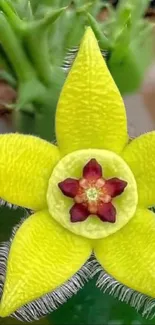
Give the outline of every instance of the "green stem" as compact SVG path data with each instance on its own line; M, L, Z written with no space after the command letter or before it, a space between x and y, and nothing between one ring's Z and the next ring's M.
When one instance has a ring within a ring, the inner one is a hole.
M100 46L103 50L108 49L108 51L111 47L112 46L110 41L103 33L99 25L99 24L93 16L89 13L87 13L88 21L94 32L100 44Z
M89 2L86 4L82 5L82 6L77 8L76 11L76 12L80 14L83 13L84 13L89 10L93 3L91 0L90 2Z
M45 106L40 109L39 107L35 107L35 112L34 114L30 114L26 111L21 110L19 111L15 111L13 116L13 120L15 127L16 131L20 132L19 133L36 135L46 140L50 141L54 141L55 139L54 125L55 117L54 119L55 111L55 103L53 103L53 107L52 111L50 106L50 108Z
M6 0L0 0L0 8L2 8L2 10L6 15L7 16L10 23L15 30L20 31L21 31L23 23L23 22L19 17L13 10L9 4Z
M68 7L64 7L57 10L53 10L47 13L46 14L44 18L31 22L27 23L25 33L35 33L36 30L40 31L41 29L43 30L47 30L59 17L67 8Z
M13 121L15 128L15 130L19 132L19 133L28 134L34 134L35 122L35 115L31 114L26 113L28 112L18 111L14 111L13 117Z
M27 30L25 35L25 39L28 50L32 60L34 64L38 74L45 85L49 86L53 83L53 79L51 63L50 55L49 50L48 29L53 23L60 15L66 8L61 8L61 9L48 13L44 18L40 20L35 22L35 21L27 25Z
M20 42L17 38L13 30L12 29L3 13L0 12L0 32L1 30L0 36L0 40L3 47L13 67L20 82L25 82L23 81L29 80L35 75L35 71L34 71L23 50Z
M3 70L1 67L0 72L0 77L1 81L2 79L6 81L8 83L13 87L15 88L17 85L17 83L14 77L3 67Z
M40 30L39 32L38 29L35 33L31 32L26 38L26 43L29 51L29 55L30 55L38 74L40 78L46 86L50 85L53 79L52 75L50 57L49 53L48 40L48 36L47 32Z
M44 106L44 110L41 112L36 112L35 119L34 133L42 138L47 140L50 141L54 141L55 139L55 130L54 125L55 117L54 119L55 109L55 105L52 110L53 112L52 114L51 109L51 108L49 109L45 107Z

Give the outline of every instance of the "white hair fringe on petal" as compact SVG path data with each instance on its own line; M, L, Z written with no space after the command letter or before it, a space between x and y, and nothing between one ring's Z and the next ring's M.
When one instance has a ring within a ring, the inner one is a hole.
M81 289L87 281L95 276L99 275L96 285L105 293L107 293L113 296L119 300L128 304L135 308L143 317L151 319L155 316L155 299L148 296L142 294L126 286L119 282L107 273L96 259L93 253L90 258L82 267L72 278L52 292L47 294L40 298L22 307L12 314L11 316L21 321L25 321L29 322L40 319L58 308L62 304L64 303ZM12 235L9 241L1 243L0 248L0 296L2 296L6 273L7 263L9 253L11 244L14 237L17 231L26 218L34 211L24 209L24 216L18 225L13 228ZM18 208L14 206L3 200L0 200L0 204L8 207ZM154 208L150 208L150 209L154 211Z
M97 260L96 260L93 267L94 269L92 273L92 277L99 274L99 276L96 283L97 287L101 289L104 293L108 293L122 302L124 302L135 308L137 312L139 312L143 317L151 319L155 316L155 299L140 293L126 286L119 282L107 273L100 264Z
M48 294L47 294L40 298L24 306L11 315L12 316L19 320L29 322L40 319L40 318L45 316L55 310L61 305L65 303L65 302L79 291L90 278L90 276L92 268L92 261L90 260L69 280L61 286L59 287L54 291Z
M66 73L68 73L75 59L79 49L78 47L74 47L72 48L67 50L67 53L63 63L62 68ZM107 58L109 54L109 52L104 50L101 50L101 55L102 53L103 58L107 59Z
M58 308L61 304L65 303L68 299L77 293L91 277L91 274L94 262L93 258L90 258L74 276L62 285L52 292L47 294L40 298L25 305L12 314L11 316L21 321L31 322L45 316ZM14 227L10 241L2 243L0 246L0 296L2 296L6 273L8 256L10 251L11 243L16 233L20 226L23 222L28 216L27 212L26 210L26 215L17 226Z
M8 202L3 199L0 198L0 206L7 207L11 209L17 210L16 209L19 207L16 205L12 204Z

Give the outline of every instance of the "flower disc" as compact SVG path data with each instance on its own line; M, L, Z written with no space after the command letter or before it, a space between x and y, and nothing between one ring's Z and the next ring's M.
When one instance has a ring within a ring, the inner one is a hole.
M106 237L122 228L134 215L137 205L138 198L136 181L129 167L120 156L110 151L95 149L87 149L85 150L75 151L61 159L54 169L50 179L47 195L47 199L49 211L52 217L64 227L74 233L85 237L94 239ZM94 215L89 216L86 221L74 223L70 222L70 210L73 205L73 199L63 195L58 185L59 183L68 178L81 179L83 168L92 157L96 159L102 167L103 175L106 179L114 177L117 177L127 182L127 186L121 195L112 200L117 212L116 217L116 222L113 224L107 222L103 222Z

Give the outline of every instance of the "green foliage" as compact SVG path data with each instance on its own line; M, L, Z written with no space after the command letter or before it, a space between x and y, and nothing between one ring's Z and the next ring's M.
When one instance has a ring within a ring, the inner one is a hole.
M3 51L0 57L0 62L2 69L5 69L15 78L18 91L18 100L15 109L20 109L26 111L31 104L31 114L44 113L46 106L46 112L54 118L54 112L58 97L65 78L65 74L61 68L68 49L78 45L81 38L84 32L86 25L91 25L99 42L101 49L108 51L108 56L107 63L112 74L122 94L134 91L138 88L143 78L146 69L151 59L151 35L152 25L143 19L143 15L150 0L121 0L117 10L116 11L109 5L105 2L109 15L107 19L102 22L97 22L96 17L104 3L99 0L76 0L72 1L68 0L0 0L0 29L1 31L0 40Z
M18 99L14 109L25 113L23 115L24 120L22 124L17 113L16 125L17 129L21 131L21 127L26 123L24 130L32 126L32 130L29 131L49 140L54 139L54 129L55 109L61 88L65 79L65 74L62 68L62 65L68 49L78 44L84 32L86 24L86 20L85 10L94 14L97 13L101 4L98 0L92 2L76 0L70 5L71 1L65 0L55 0L51 1L45 0L38 1L32 0L0 0L0 32L1 30L0 40L4 55L0 62L2 69L6 69L16 81L16 85L18 92ZM34 122L27 125L27 118L24 117L26 113L32 116L29 118ZM43 119L46 125L43 124Z
M106 4L109 14L108 19L100 23L95 20L94 17L87 13L88 20L94 31L99 41L101 49L109 49L108 66L115 81L122 94L133 92L138 89L144 77L144 74L153 57L152 32L153 24L143 19L146 10L149 4L149 0L120 0L116 11L111 6Z

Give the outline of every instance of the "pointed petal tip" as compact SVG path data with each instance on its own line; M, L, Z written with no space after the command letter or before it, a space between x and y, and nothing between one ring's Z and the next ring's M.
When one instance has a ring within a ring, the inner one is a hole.
M2 303L4 302L1 302L0 307L0 318L4 318L9 316L15 311L10 310L10 309L9 306L10 308L9 303L7 307L5 306L7 305Z
M58 186L64 195L71 198L74 198L77 194L79 186L79 181L75 179L69 178L68 178L63 181L59 183L58 182Z
M85 43L90 44L91 48L93 44L96 44L98 47L98 42L94 33L91 27L90 26L86 27L86 28L83 38L82 43Z
M112 196L110 197L115 197L121 195L124 191L126 187L128 184L127 182L121 179L115 177L113 178L112 178L106 181L106 187L108 191L108 193Z
M70 210L71 222L73 223L78 222L85 221L89 215L89 212L87 208L82 204L75 203Z
M101 178L102 176L102 168L100 164L99 164L95 158L91 159L84 167L83 172L83 177L86 179L91 179L91 178L96 180L97 179Z
M76 274L90 256L92 248L88 241L79 236L76 236L58 224L47 211L42 211L36 213L24 221L21 227L18 229L12 242L7 265L7 269L3 293L0 303L0 317L8 317L19 309L28 304L34 301L34 314L35 312L35 301L40 298L44 297L45 295L54 292L59 287L64 284ZM62 259L63 261L63 273L62 270ZM40 282L41 277L44 281ZM41 240L46 237L45 241ZM33 253L27 254L28 251ZM59 255L59 259L57 259L57 255Z
M98 213L97 214L101 221L105 222L114 223L116 222L116 209L110 201L109 203L104 204L106 203L101 204L98 210Z
M89 26L87 26L85 30L85 32L84 37L88 37L91 36L92 38L92 35L95 39L95 35L91 27Z

